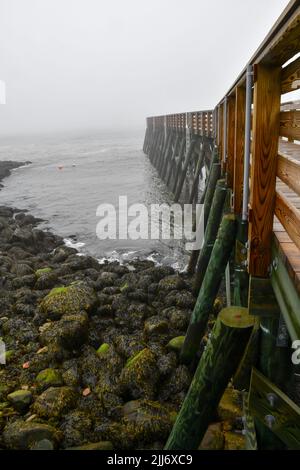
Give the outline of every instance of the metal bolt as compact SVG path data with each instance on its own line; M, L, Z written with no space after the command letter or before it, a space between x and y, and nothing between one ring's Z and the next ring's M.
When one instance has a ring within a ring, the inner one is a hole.
M273 393L268 393L267 395L267 399L272 409L273 407L274 409L277 400L277 396Z
M278 259L276 258L275 257L272 263L272 266L275 271L278 269Z
M275 424L276 420L274 416L272 415L266 415L265 418L265 422L269 429L272 429Z

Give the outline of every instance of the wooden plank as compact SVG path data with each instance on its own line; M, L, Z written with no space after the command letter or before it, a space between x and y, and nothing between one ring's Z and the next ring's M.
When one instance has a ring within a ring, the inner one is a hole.
M228 97L227 106L227 153L226 174L226 178L227 184L229 188L233 189L234 169L234 161L235 139L235 102L236 98L234 94L234 96Z
M281 112L280 115L280 136L286 137L295 140L300 140L300 111L289 111L285 112Z
M300 250L300 213L289 201L281 192L277 191L276 194L275 209L275 213L277 217L284 227L292 240Z
M219 152L220 160L222 160L223 152L223 104L221 104L218 108L218 140Z
M254 88L253 138L251 175L249 226L250 255L249 260L249 273L256 277L268 277L268 271L271 259L271 240L272 236L277 165L281 87L281 67L274 68L258 65L256 69L256 80Z
M246 95L245 86L236 87L235 114L236 114L235 123L235 134L234 157L234 180L233 185L234 203L234 211L236 215L240 215L242 211L243 185L244 157L245 126L245 109Z
M298 58L282 70L282 94L288 93L296 90L300 88L300 58Z
M289 449L294 450L300 449L300 429L299 425L300 417L300 408L285 394L258 371L253 368L251 380L251 385L249 399L249 406L251 414L267 427L286 444Z
M300 162L288 157L279 154L278 157L277 176L288 186L295 192L300 196Z
M262 60L265 64L274 65L279 65L281 66L299 52L300 48L300 14L299 1L298 3L298 8L288 21L285 22L285 23L274 39L271 42L267 49L263 52L262 56L258 60Z

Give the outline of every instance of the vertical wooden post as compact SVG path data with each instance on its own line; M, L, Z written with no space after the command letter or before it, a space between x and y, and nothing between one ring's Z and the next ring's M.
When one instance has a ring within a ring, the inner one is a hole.
M226 180L228 188L233 189L234 170L235 154L234 156L235 142L235 99L236 101L235 95L228 97L227 106L227 153L226 176Z
M220 104L218 108L218 143L220 160L222 160L223 150L223 104Z
M271 242L274 212L275 193L280 116L281 78L281 67L273 67L260 64L255 67L253 130L253 141L251 175L250 205L249 218L249 239L250 243L249 272L255 277L268 277L268 271L271 260Z
M235 107L235 125L234 148L234 168L233 195L234 213L238 216L240 216L242 212L243 184L244 158L244 150L245 128L245 113L246 95L246 91L244 86L240 86L236 88Z

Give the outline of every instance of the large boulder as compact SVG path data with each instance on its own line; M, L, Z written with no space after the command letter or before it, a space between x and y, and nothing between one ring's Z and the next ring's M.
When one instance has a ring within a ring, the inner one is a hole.
M61 318L64 314L75 314L80 312L83 310L89 313L96 308L98 300L96 295L93 289L85 284L80 282L78 282L66 287L60 287L52 289L48 295L43 299L40 305L40 311L48 318L56 320Z
M33 409L35 413L44 418L61 418L64 414L72 409L76 406L77 396L73 389L69 387L65 386L63 387L52 387L43 392L36 400L33 406Z
M155 395L157 382L159 378L159 374L157 366L156 358L150 349L146 348L128 360L122 371L120 378L120 384L124 394L134 399L141 398L152 399Z
M21 420L18 420L13 422L8 423L5 428L3 434L3 439L5 444L7 448L14 450L25 450L30 449L38 442L44 439L46 439L53 443L56 448L61 438L61 433L59 432L53 427L49 425L40 423L32 422L25 422Z
M67 350L72 350L80 348L84 344L87 339L88 333L88 318L86 312L69 315L65 315L58 321L45 323L40 329L40 342L45 345L57 345L62 347Z

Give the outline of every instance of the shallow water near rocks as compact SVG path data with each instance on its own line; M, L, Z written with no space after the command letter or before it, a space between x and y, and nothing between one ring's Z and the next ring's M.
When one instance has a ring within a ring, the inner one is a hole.
M127 195L129 204L142 203L148 207L153 203L159 204L171 202L171 196L142 150L144 134L140 132L113 133L103 132L30 136L1 138L0 160L32 161L32 164L14 170L9 178L3 180L4 187L1 193L1 204L26 209L32 214L47 221L40 228L51 230L64 238L67 244L98 258L116 259L123 261L137 257L152 259L156 262L183 269L187 261L187 255L182 241L148 240L99 240L96 235L96 226L100 219L96 214L97 205L104 203L117 204L119 196Z

